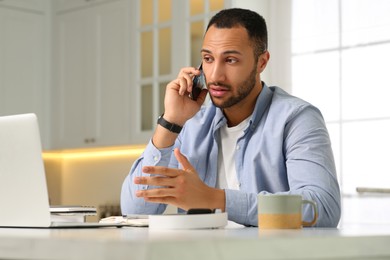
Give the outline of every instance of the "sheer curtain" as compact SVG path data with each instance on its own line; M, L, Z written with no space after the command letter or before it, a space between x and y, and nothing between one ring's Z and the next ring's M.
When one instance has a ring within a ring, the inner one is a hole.
M335 153L340 182L344 194L354 194L357 186L390 188L390 166L387 160L390 143L390 102L390 80L388 75L390 60L390 1L384 0L292 0L292 18L291 22L292 34L291 48L292 54L292 93L313 103L321 109L329 128Z

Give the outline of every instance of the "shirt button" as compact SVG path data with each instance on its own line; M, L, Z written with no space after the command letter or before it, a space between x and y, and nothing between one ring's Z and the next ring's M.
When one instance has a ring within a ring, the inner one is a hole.
M156 156L154 156L153 159L156 163L158 161L158 157Z
M240 146L238 144L236 147L236 150L239 150L240 148Z

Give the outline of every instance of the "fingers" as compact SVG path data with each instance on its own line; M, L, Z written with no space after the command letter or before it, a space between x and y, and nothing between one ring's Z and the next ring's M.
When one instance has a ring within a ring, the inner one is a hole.
M174 195L174 190L169 188L159 188L159 189L141 190L136 191L136 196L139 197L144 197L145 199L150 198L160 198L160 199L164 197L173 197Z
M193 84L193 77L200 74L200 72L198 69L191 67L186 67L188 68L183 68L180 72L177 79L177 84L179 85L179 89L178 92L180 96L186 95L190 92L191 92Z
M167 85L164 100L164 118L168 121L172 122L179 125L184 125L185 122L196 114L199 110L205 99L207 92L202 91L200 97L195 101L191 99L190 94L192 90L193 86L193 77L202 73L196 69L191 67L187 67L182 69L176 79L172 81Z
M199 105L200 107L203 104L206 98L208 91L207 89L202 89L202 91L201 92L196 100L196 101Z
M169 188L176 187L178 182L182 182L180 177L191 173L195 173L195 170L186 157L182 154L177 147L174 151L175 156L180 164L182 165L183 170L159 166L145 166L142 168L144 173L151 174L151 176L135 177L133 183L141 185L162 186L169 187Z
M170 187L175 186L175 181L176 181L175 177L185 173L183 170L179 169L175 169L159 166L144 166L143 168L143 172L149 174L151 174L151 176L137 177L134 178L134 183L137 184L144 185L159 186L163 186Z
M139 190L134 194L138 197L143 197L147 201L154 201L162 203L162 199L172 198L177 196L175 189L176 181L177 182L176 178L163 177L159 176L152 176L148 177L136 177L133 182L136 184L148 185L153 186L157 186L160 188L156 188L144 190Z
M179 148L175 148L174 150L174 154L179 163L181 164L183 169L186 171L194 172L195 171L193 167L185 156L180 152Z
M186 157L182 154L178 148L175 148L174 151L175 156L178 161L182 166L183 170L179 169L170 168L162 166L144 166L142 169L143 173L145 173L154 175L161 175L167 177L172 177L170 178L176 177L182 174L186 174L186 172L191 171L189 172L194 172L195 170ZM144 180L151 177L138 177L134 179L137 180ZM138 183L136 184L140 184L142 183Z
M186 92L189 87L188 85L191 83L186 77L182 77L178 79L179 81L179 88L178 92L180 96L186 95L185 94Z
M143 172L149 174L154 174L163 175L169 177L175 177L179 175L181 170L177 169L170 168L161 166L144 166L142 169Z
M163 186L170 187L172 184L173 186L172 180L171 178L158 176L153 176L149 177L138 177L134 178L134 182L135 184L146 185L159 186Z
M135 192L135 197L142 198L148 202L170 204L187 210L194 200L198 204L195 194L203 193L198 191L201 190L204 185L200 180L194 167L190 163L188 159L182 154L178 148L175 148L174 154L183 169L177 169L160 166L145 166L142 168L144 173L151 174L150 176L134 177L134 183L137 184L152 186L152 187L146 189L142 189Z

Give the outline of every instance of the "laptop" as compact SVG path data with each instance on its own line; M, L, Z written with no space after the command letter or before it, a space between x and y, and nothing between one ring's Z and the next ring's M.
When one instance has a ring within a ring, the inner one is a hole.
M137 223L109 222L100 223L84 222L55 222L52 218L49 202L46 178L42 156L42 151L38 124L38 120L35 114L23 114L17 115L0 117L0 223L0 227L28 227L35 228L88 227L137 226Z

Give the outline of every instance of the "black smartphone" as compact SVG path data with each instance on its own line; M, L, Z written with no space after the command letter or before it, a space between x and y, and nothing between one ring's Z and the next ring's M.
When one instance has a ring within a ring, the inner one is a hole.
M192 91L190 94L190 98L193 100L197 100L198 97L201 92L202 89L206 88L206 84L205 79L202 68L202 64L201 63L197 70L200 70L200 75L194 77L193 80L193 84Z

